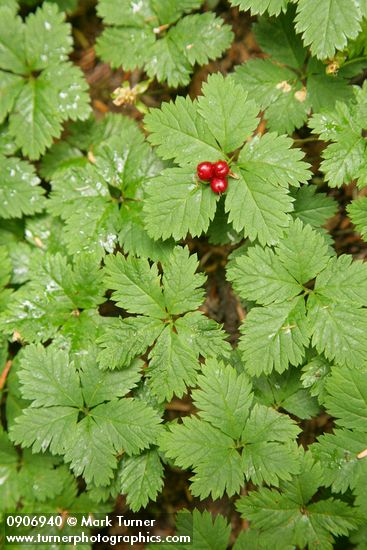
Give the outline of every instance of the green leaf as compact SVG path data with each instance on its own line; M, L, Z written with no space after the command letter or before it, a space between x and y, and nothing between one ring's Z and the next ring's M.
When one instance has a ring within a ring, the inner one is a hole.
M309 389L311 395L317 397L319 402L323 404L325 399L326 391L325 387L329 374L330 376L331 367L330 363L322 356L317 355L317 356L311 359L307 364L303 366L302 371L303 373L301 377L302 383L304 387Z
M302 43L301 37L296 35L293 22L294 14L294 10L289 10L284 14L282 13L275 17L270 18L266 17L261 17L258 22L254 26L254 31L256 39L260 47L276 61L294 68L302 68L307 52Z
M85 120L90 115L91 109L89 104L88 85L80 68L70 63L61 63L63 64L53 65L44 71L41 78L51 87L55 88L57 92L57 108L63 120L67 119L76 120Z
M225 518L220 514L213 516L209 511L205 510L201 512L195 508L190 515L185 509L178 512L176 517L177 533L182 534L188 534L192 531L192 535L195 542L195 550L210 550L214 548L217 550L225 550L228 546L228 541L230 533L230 526Z
M45 2L36 12L29 15L26 22L25 31L25 54L27 59L27 63L30 71L38 71L43 69L50 65L57 64L66 60L72 49L71 26L64 22L65 15L60 13L56 5Z
M201 185L196 182L193 170L173 168L164 170L161 175L151 180L146 187L146 198L143 209L145 216L145 224L149 235L155 239L166 239L172 236L176 240L186 237L188 232L193 236L197 236L206 231L210 222L214 218L218 196L214 194L208 186Z
M362 197L352 201L347 207L347 211L353 224L355 225L357 230L365 241L367 240L367 197Z
M269 247L263 248L258 245L249 248L246 255L240 255L229 263L227 270L227 276L233 285L234 289L242 298L254 301L259 304L263 305L267 305L273 302L282 302L290 298L297 296L301 291L302 287L295 279L282 263L277 255Z
M102 0L98 6L98 11L106 23L114 26L105 29L97 41L97 53L106 61L116 68L122 65L125 70L145 67L146 72L151 79L156 78L161 82L167 81L169 86L187 85L195 63L205 64L211 59L219 57L230 45L233 36L229 26L224 24L223 20L211 13L203 13L181 17L187 13L202 6L203 0L187 0L179 3L168 0L144 0L139 6L125 0L118 7L109 0ZM129 43L128 50L123 48L123 43Z
M254 484L260 484L264 483L275 486L279 485L279 480L287 480L291 479L291 474L298 473L299 469L296 445L285 445L275 442L258 442L245 447L242 457L242 467L246 478L251 480Z
M1 6L0 11L0 68L6 71L11 71L19 74L23 74L27 71L26 64L24 44L24 26L20 17L15 15L10 8Z
M139 313L149 315L155 318L164 319L167 314L164 307L164 299L160 285L157 268L155 264L150 266L148 260L129 257L126 259L121 253L114 256L107 256L105 264L106 285L113 290L113 298L119 307L122 307L131 313Z
M230 153L243 144L244 138L252 133L256 128L258 124L258 120L256 117L258 113L258 109L254 102L247 100L247 95L242 88L238 85L230 78L225 78L220 74L215 74L208 77L207 82L203 84L203 95L198 98L198 110L200 114L204 119L207 125L224 152Z
M97 358L102 369L112 369L128 366L134 358L144 353L155 341L163 330L164 326L161 320L153 319L143 316L137 316L124 319L109 319L102 325L98 341L101 349Z
M16 144L22 149L23 153L31 158L37 160L51 144L54 138L60 136L62 127L61 124L61 115L57 110L57 105L56 88L47 83L41 74L40 78L29 80L22 89L14 104L14 109L10 117L10 132L15 138Z
M159 441L160 449L170 458L175 459L178 465L183 468L188 468L194 464L205 461L208 456L210 461L215 464L218 457L226 456L233 443L232 439L207 423L194 416L188 417L182 417L182 424L172 423L167 425L167 431L160 436Z
M155 38L154 34L150 28L128 27L114 27L106 28L98 38L96 45L96 52L103 60L110 63L112 68L117 68L123 66L125 70L132 70L145 64L148 58L148 54L155 46ZM129 44L129 49L123 46L127 43Z
M362 260L355 260L350 256L343 254L337 258L335 257L330 258L325 269L318 275L315 287L315 292L337 302L344 302L361 307L367 305L367 266Z
M259 239L260 244L276 244L289 224L288 212L292 211L292 199L284 188L274 186L269 181L262 178L260 174L248 172L242 169L237 171L239 179L230 181L226 198L225 208L229 215L229 220L236 231L244 230L245 235L251 240Z
M34 452L49 448L51 453L65 455L65 461L70 463L76 475L83 474L87 483L92 481L97 485L107 485L117 464L116 456L123 450L130 454L135 454L155 443L159 430L160 419L155 411L143 401L130 398L117 399L130 391L137 383L141 376L141 361L136 361L130 368L114 373L101 372L95 364L94 356L95 348L84 349L80 358L77 353L74 357L79 360L79 374L75 370L75 364L64 350L60 349L55 343L47 348L29 346L23 356L19 375L22 385L22 395L32 401L11 426L11 438L25 447L32 446ZM38 359L38 369L33 366ZM39 380L37 391L33 389ZM71 406L64 406L60 403L66 403Z
M173 23L183 14L191 11L200 8L203 3L203 0L181 0L178 5L176 2L172 2L172 0L151 0L151 3L155 13L156 13L161 24Z
M348 365L352 368L366 361L367 357L367 344L365 340L365 333L367 329L367 310L355 307L348 302L338 303L329 298L314 294L310 296L307 304L308 314L308 319L312 336L312 345L316 347L317 351L324 354L327 359L331 360L335 359L337 363L344 365ZM349 327L353 327L352 332Z
M286 67L274 63L269 59L255 59L247 62L237 67L234 76L235 80L240 84L248 94L250 99L257 101L262 109L266 109L266 118L268 122L268 128L279 133L292 133L294 129L302 126L306 120L311 107L309 99L304 95L303 85L295 76L295 72Z
M175 247L171 255L163 265L164 269L164 274L162 280L164 288L164 298L167 311L172 315L178 315L198 308L204 300L204 293L202 286L205 281L205 276L201 273L196 273L199 266L196 255L190 255L188 248Z
M19 373L22 396L26 399L33 400L33 407L40 407L58 406L63 407L80 407L83 403L83 399L79 384L79 377L73 364L69 364L68 355L66 351L56 349L52 347L46 348L40 345L30 345L25 348L22 354L22 363L23 367Z
M17 444L22 444L23 447L32 447L33 452L46 451L48 448L52 454L63 454L66 450L70 442L71 434L75 433L77 426L78 410L72 407L56 407L36 408L27 408L22 411L22 415L17 417L11 427L9 433L11 440Z
M319 408L316 398L312 396L306 385L303 387L298 368L290 368L282 374L274 372L270 375L264 375L254 380L254 388L256 397L260 403L268 406L272 406L277 409L284 409L290 413L297 416L302 419L306 419L318 416Z
M53 337L60 327L70 321L70 317L80 314L77 310L95 307L104 301L102 285L102 273L94 256L82 255L77 256L73 267L68 263L66 258L60 254L39 256L34 254L33 259L34 263L32 280L18 289L14 294L14 299L8 304L8 308L1 317L1 327L8 334L19 333L21 338L27 341L45 341Z
M20 489L18 479L18 457L15 449L10 442L6 433L2 428L0 431L0 444L1 442L0 450L0 470L2 482L0 486L0 494L1 498L0 503L0 510L3 511L14 509L20 496Z
M330 376L327 381L326 385L327 395L325 401L326 408L336 419L338 425L351 429L355 429L366 432L367 403L367 388L365 376L365 367L351 368L344 367L334 367Z
M186 392L186 386L191 386L195 385L197 373L200 367L197 354L181 336L179 332L173 330L173 326L167 326L158 338L156 343L149 355L150 362L146 373L149 379L149 386L160 401L170 400L174 394L180 397Z
M35 455L29 450L24 450L22 454L21 463L22 466L19 472L18 479L19 486L21 489L23 503L25 499L31 502L36 500L42 502L49 500L57 496L62 492L65 481L66 479L70 484L70 479L67 468L63 466L56 468L57 460L47 455ZM37 492L35 493L33 488L29 481L31 479L37 480Z
M308 224L315 229L317 229L325 225L328 219L335 214L337 210L337 206L334 200L324 193L317 192L317 185L304 185L297 190L294 195L296 201L293 203L294 209L293 216L300 219L304 224Z
M115 247L121 223L121 218L117 204L111 201L108 186L96 172L94 168L89 165L84 170L72 169L64 174L58 174L52 182L52 190L48 204L48 211L54 215L60 215L66 222L65 230L63 231L69 253L76 253L82 251L103 255L105 251L112 252ZM84 216L80 218L79 211L82 204Z
M154 261L167 261L171 254L175 244L172 238L166 241L159 239L154 241L148 234L144 224L144 218L142 210L143 206L140 202L125 202L125 208L120 209L121 223L122 227L119 233L119 241L124 251L135 256L148 258Z
M150 78L156 77L159 82L167 81L168 85L172 87L176 87L180 85L187 85L190 81L191 66L183 51L179 48L174 40L174 29L171 29L164 38L155 42L150 51L151 57L147 62L146 67L147 73Z
M348 80L342 76L342 73L335 75L331 75L326 73L324 64L314 58L311 58L307 67L308 76L307 81L307 92L314 112L330 109L334 109L336 101L347 101L352 98L353 92L352 86L348 85Z
M347 43L347 40L355 38L360 30L360 22L362 15L356 0L325 0L322 11L318 10L319 5L317 0L298 0L297 14L296 19L296 31L302 33L302 37L305 45L310 46L311 53L319 59L332 58L336 50L343 50ZM318 13L318 18L314 17L314 13Z
M23 215L30 215L42 211L45 203L43 198L44 190L39 186L40 180L36 175L34 167L25 161L14 158L5 158L0 155L0 167L1 171L0 180L0 214L2 218L19 218Z
M194 312L190 312L175 321L175 326L181 338L185 341L188 346L194 350L196 354L206 358L210 357L227 358L231 350L231 346L226 340L227 334L221 329L221 325L205 316L200 310Z
M299 297L287 302L266 307L251 309L241 327L240 350L248 372L254 375L267 374L274 370L280 373L287 369L289 364L296 366L302 362L309 339L309 331L307 323L305 306L303 298Z
M280 15L281 11L285 11L289 0L230 0L231 5L235 6L239 6L240 9L244 11L250 10L254 14L262 14L266 11L268 11L269 15Z
M366 438L365 434L349 431L351 430L336 429L333 434L324 434L318 438L318 442L311 446L311 451L313 456L320 464L322 469L323 481L326 486L331 486L333 492L345 492L350 487L352 490L358 486L362 475L366 475L367 471L367 462L363 459L359 459L357 455L366 448Z
M211 492L214 498L220 497L226 489L228 494L233 494L238 491L243 482L243 474L241 470L241 464L240 455L234 447L234 443L231 438L209 424L194 417L183 417L181 425L175 424L169 425L167 433L160 438L160 447L169 458L175 459L175 463L185 469L195 464L195 471L194 482L191 487L193 494L205 497Z
M24 81L23 77L9 73L4 71L0 71L0 122L4 121L8 114L13 108L14 103L16 100L24 85Z
M359 175L359 170L361 165L364 161L366 145L365 141L357 134L353 134L345 130L344 134L340 134L337 142L329 145L323 155L324 159L321 164L321 168L325 175L325 179L330 187L339 187L344 183L348 183Z
M291 482L282 483L280 491L270 489L263 487L256 491L252 491L245 497L241 497L237 504L237 508L244 518L251 521L252 525L261 531L264 536L271 536L274 541L281 539L283 549L287 544L296 545L302 548L306 546L313 549L321 546L324 550L333 550L334 536L343 535L356 528L359 522L354 509L344 502L335 499L321 500L317 503L307 504L321 483L320 474L317 467L307 453L301 463L302 468L300 473L292 478Z
M251 383L245 374L241 374L237 376L235 369L229 366L225 367L215 361L209 360L202 369L202 374L198 376L197 383L200 388L192 392L192 396L195 404L201 411L200 416L205 420L221 430L224 433L235 439L239 438L243 430L246 421L249 415L249 411L252 403L253 395L251 391Z
M308 165L301 161L304 155L302 151L292 147L293 141L286 136L278 136L274 133L268 133L263 136L256 135L249 143L247 143L241 151L238 159L238 163L242 168L248 172L255 172L265 180L269 180L273 185L287 188L289 185L298 187L300 183L306 183L309 178L309 174Z
M266 441L274 441L286 443L296 438L301 431L294 421L290 419L287 415L279 413L270 407L266 407L256 403L253 408L247 423L243 431L241 438L245 445L245 452L248 444L260 443Z
M181 19L168 33L167 38L171 37L177 49L181 51L187 58L191 66L198 64L203 65L207 64L209 60L221 57L222 53L229 48L233 39L233 35L229 26L224 24L223 19L215 16L214 12L201 14L189 15Z
M157 146L157 153L164 159L173 159L178 163L182 165L190 164L195 165L202 160L217 161L221 156L221 152L214 137L203 119L200 115L197 101L193 101L188 97L184 98L178 97L175 102L163 103L160 109L153 109L146 115L144 120L146 128L150 133L148 139L152 145ZM196 175L192 170L192 176Z
M139 456L129 457L122 460L119 472L119 477L120 491L127 496L127 502L132 511L136 512L141 508L146 506L149 500L155 500L163 485L163 466L160 460L157 450L153 449L145 452Z
M132 4L130 0L121 0L118 4L113 0L100 0L97 5L97 11L99 16L103 19L106 24L125 25L129 26L140 23L139 24L143 25L145 19L150 17L154 14L151 8L152 0L144 0L138 5L138 9L136 8L136 4Z
M113 475L113 471L116 467L117 460L112 451L111 446L111 442L106 437L107 431L106 426L98 426L92 417L88 416L81 420L73 430L71 440L65 450L65 462L70 463L70 467L76 476L82 475L88 483L93 481L97 486L109 484Z
M87 357L79 373L83 397L85 402L89 407L93 407L106 401L110 401L116 398L125 396L128 393L137 385L142 375L142 368L143 364L140 360L136 360L131 363L129 367L117 372L102 372L95 363L93 358Z
M98 427L115 449L117 453L123 449L129 454L137 454L142 450L147 448L154 443L159 432L159 425L161 421L155 410L142 401L131 398L123 398L125 399L110 401L107 403L99 405L92 410L92 417Z
M193 392L194 403L201 409L198 416L184 417L181 425L174 422L168 425L168 431L160 437L160 446L168 458L174 459L176 464L184 468L192 467L194 472L191 490L194 495L204 498L211 493L214 499L221 497L225 491L230 495L234 494L244 482L244 472L248 479L263 480L267 483L278 483L279 479L290 479L290 474L295 473L299 470L297 446L291 442L300 430L287 416L277 413L269 408L255 406L249 416L252 396L250 383L244 374L237 374L233 368L210 360L203 369L203 375L198 377L199 389ZM273 458L269 462L269 454Z
M301 221L296 219L291 225L286 235L280 242L277 247L277 254L280 261L292 275L300 284L304 284L313 279L321 272L325 269L329 261L329 256L327 243L321 234L315 231L308 225L303 225Z

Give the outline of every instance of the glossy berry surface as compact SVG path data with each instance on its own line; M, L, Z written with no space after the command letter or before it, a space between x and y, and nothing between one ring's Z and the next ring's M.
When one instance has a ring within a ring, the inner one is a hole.
M229 172L229 167L226 161L224 161L220 160L214 164L214 172L215 176L217 176L223 178L227 176Z
M197 174L200 179L204 181L209 181L214 175L214 166L211 162L207 161L203 162L202 162L197 165Z
M218 177L214 176L211 180L210 184L211 188L214 193L222 193L226 191L228 184L227 179L225 178Z

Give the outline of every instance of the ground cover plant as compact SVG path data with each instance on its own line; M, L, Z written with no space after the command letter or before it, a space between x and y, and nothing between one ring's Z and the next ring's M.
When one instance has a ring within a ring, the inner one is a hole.
M367 142L367 3L362 0L158 0L0 0L0 521L9 513L51 514L110 513L161 519L154 533L167 535L192 533L194 549L304 550L367 549L367 410ZM114 547L106 542L79 544L81 549ZM136 548L167 547L147 541ZM115 525L100 534L124 533Z

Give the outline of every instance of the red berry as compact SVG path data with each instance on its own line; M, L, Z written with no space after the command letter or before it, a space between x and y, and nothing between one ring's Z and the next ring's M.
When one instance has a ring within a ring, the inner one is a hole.
M214 173L214 167L212 163L208 161L204 161L206 162L202 162L197 165L197 174L200 179L204 181L208 181L213 177Z
M227 176L229 172L229 167L226 161L220 160L221 161L217 161L214 165L214 171L215 175L221 178L223 178Z
M226 191L228 184L227 180L226 178L216 177L214 176L211 180L210 184L211 188L214 193L222 193Z

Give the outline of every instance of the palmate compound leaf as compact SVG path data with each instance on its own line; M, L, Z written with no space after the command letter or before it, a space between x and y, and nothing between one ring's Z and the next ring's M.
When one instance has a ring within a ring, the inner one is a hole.
M237 508L244 519L250 520L252 528L259 530L263 539L275 544L275 549L280 550L288 545L296 545L302 548L306 547L313 550L321 547L326 550L333 550L334 537L346 535L357 527L360 521L357 511L340 500L331 498L314 503L310 503L311 498L322 483L322 474L319 464L314 462L309 452L301 456L301 470L297 475L293 475L291 480L280 484L280 491L263 487L256 491L251 491L246 497L241 497L237 503Z
M12 301L8 304L6 310L0 317L0 326L4 333L10 335L16 334L16 338L31 342L45 341L55 336L59 329L68 324L74 318L75 323L73 327L74 332L77 332L77 325L83 323L85 311L79 316L80 310L95 310L97 306L105 300L103 295L102 274L95 256L81 254L75 257L73 265L69 263L66 257L59 253L55 254L41 253L32 257L32 264L30 268L31 280L17 290Z
M150 181L146 187L147 195L144 208L148 233L154 238L167 238L172 235L175 239L185 237L188 232L195 236L206 230L214 216L218 197L204 184L197 180L196 167L199 161L224 159L243 143L257 126L257 109L252 101L248 101L246 92L230 78L212 74L203 88L203 95L197 100L178 98L175 103L163 104L162 108L151 110L145 118L145 123L150 135L148 139L157 147L157 152L163 159L172 159L183 167L168 169L160 176ZM296 186L307 180L307 165L301 161L302 154L296 149L291 149L292 142L286 136L273 136L253 139L241 152L237 163L231 167L236 176L229 179L229 188L225 202L225 209L229 214L229 221L237 232L243 231L252 240L258 238L261 243L275 244L289 223L293 199L288 192L288 185Z
M155 411L143 402L130 398L123 398L137 383L141 375L141 362L135 362L129 368L119 372L111 373L99 371L95 365L93 347L83 357L83 370L78 372L72 359L67 352L53 345L47 348L32 346L27 347L23 354L20 371L21 389L24 396L38 395L37 399L17 417L11 428L11 437L13 441L26 447L32 447L34 452L49 450L54 454L63 454L76 475L84 475L87 482L93 481L97 486L108 484L117 464L116 455L123 450L129 455L134 455L154 444L158 433L160 420ZM60 377L71 387L72 395L66 394L66 387L60 394ZM51 379L49 370L51 366L58 375ZM43 388L40 392L40 382Z
M93 150L93 163L88 162L83 155L83 150L79 150L78 162L83 158L83 166L59 166L52 178L52 192L48 204L50 213L62 216L66 224L65 235L69 252L74 254L82 250L104 255L106 251L112 252L119 241L126 251L160 259L172 248L171 243L155 243L144 230L142 218L142 183L159 172L161 165L144 139L143 135L134 122L123 117L109 117L105 123L97 124L89 130L92 134L91 143L85 144L86 149ZM79 214L80 204L83 204L83 218ZM74 147L68 143L67 147Z
M245 374L237 374L232 367L224 365L213 359L208 360L199 379L199 389L193 392L194 403L201 411L198 416L184 417L182 424L171 423L160 439L160 448L182 468L192 467L194 472L191 489L192 493L203 498L211 493L214 499L221 497L225 491L230 495L236 493L244 482L244 477L276 484L279 479L289 479L290 473L298 470L295 448L291 443L299 431L296 425L287 417L269 408L256 405L250 414L252 400L251 383ZM274 462L264 462L268 451L274 458ZM278 462L275 456L280 457Z
M229 276L241 296L252 300L252 291L258 304L266 304L266 308L253 308L243 323L240 347L253 373L270 372L274 367L281 373L289 364L298 365L304 355L304 348L310 338L317 351L324 354L327 359L352 366L366 360L367 348L364 336L366 328L367 313L364 307L366 303L365 274L366 269L362 262L353 263L343 255L338 259L329 256L327 245L322 235L296 219L292 224L274 253L257 247L245 256L237 255L229 269ZM297 291L296 283L300 284L298 293L308 297L305 307L302 296L294 298ZM314 289L310 290L305 284L312 282L315 277ZM263 348L267 350L265 366L263 359ZM258 288L254 288L255 277L259 280ZM258 265L262 266L261 275L257 270ZM276 303L279 295L284 300ZM264 343L258 347L258 338ZM268 295L264 290L267 285L269 289Z
M121 255L106 257L106 285L113 290L112 299L118 300L118 305L132 313L142 315L125 319L111 320L102 325L98 341L102 349L99 354L99 361L102 368L115 368L128 366L133 358L143 354L152 346L149 355L149 365L146 370L149 386L160 401L170 399L174 393L180 397L186 390L186 386L195 384L197 372L200 368L199 356L227 356L230 348L219 325L196 310L203 302L203 292L201 288L205 280L201 273L195 273L199 264L195 255L190 256L186 248L177 247L163 264L163 276L161 280L156 264L150 265L146 259L125 258Z
M0 105L0 121L9 113L9 131L14 138L17 146L21 148L23 153L33 159L38 159L51 144L54 138L60 136L63 121L70 117L74 120L86 118L91 110L88 104L87 87L80 69L66 61L72 45L70 25L64 22L64 15L60 13L55 5L46 2L35 13L31 13L24 23L7 9L1 9L0 44L0 67L2 86Z
M303 125L311 111L316 112L333 108L337 100L347 101L352 95L352 87L348 85L348 75L342 70L336 74L326 74L324 64L314 58L306 58L307 51L302 42L301 36L296 34L293 21L296 10L289 8L286 13L276 17L261 17L254 27L254 31L257 42L261 48L271 58L250 60L237 68L234 77L238 83L242 85L250 97L260 103L262 108L266 110L265 115L270 129L280 132L292 133L294 129Z
M195 63L205 64L211 59L219 57L231 44L233 34L229 26L213 13L204 13L182 16L187 13L202 6L203 0L190 0L183 2L172 0L145 0L139 4L123 1L117 6L109 0L101 0L98 5L98 12L107 24L112 26L105 29L97 41L97 53L115 68L122 66L125 70L144 66L149 76L174 87L188 84ZM130 46L128 50L122 46L128 42Z

